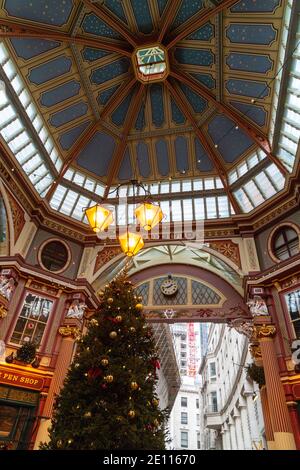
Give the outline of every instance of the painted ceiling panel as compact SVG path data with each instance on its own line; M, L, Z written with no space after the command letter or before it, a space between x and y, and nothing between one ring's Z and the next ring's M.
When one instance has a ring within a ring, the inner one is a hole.
M247 104L235 101L230 101L230 104L243 114L243 116L248 118L249 119L250 119L256 124L262 127L266 125L267 115L267 113L262 106L253 105L251 104Z
M102 58L109 55L110 53L107 51L101 49L97 49L89 47L85 47L82 52L82 56L85 61L89 62L93 62Z
M78 94L80 90L81 86L79 82L75 80L72 80L48 91L41 94L41 98L40 101L43 106L50 107L55 105Z
M64 75L70 71L72 66L72 62L71 58L64 55L62 55L52 60L42 64L34 68L32 68L28 76L29 80L34 84L39 85L58 77Z
M207 101L197 94L189 87L181 82L180 87L186 97L188 101L191 105L195 113L202 113L206 109L208 105Z
M140 32L144 34L148 34L152 32L153 30L153 26L152 19L148 3L148 0L131 0L130 4L133 11L138 28Z
M106 0L105 3L105 7L111 11L113 13L120 19L125 23L127 23L127 19L122 5L122 1L121 3L120 0Z
M277 32L271 24L248 24L242 23L238 24L230 24L230 25L226 32L226 36L230 41L232 43L250 44L265 45L270 45L276 38Z
M214 54L210 50L198 49L194 49L179 47L181 48L176 48L175 53L175 58L178 62L182 64L195 65L209 67L213 66L214 60Z
M197 30L193 33L189 35L186 39L189 40L208 41L212 41L211 40L214 36L214 27L210 21L203 26Z
M156 151L156 155L157 165L158 171L161 176L167 176L169 173L169 165L168 146L166 140L158 140L155 145Z
M208 88L211 89L215 89L216 85L216 82L212 75L208 74L191 73L192 76L203 85Z
M226 61L227 64L231 70L238 70L248 72L252 72L256 73L265 74L270 71L273 67L273 62L268 55L264 55L252 54L236 53L232 53L227 56Z
M213 170L213 165L210 159L204 149L202 144L201 143L198 138L194 139L195 150L196 164L200 172L205 171L205 172Z
M59 127L65 124L86 114L88 110L88 105L84 102L82 101L78 103L68 107L52 115L50 119L50 124L55 127Z
M87 33L88 33L99 36L106 37L114 39L122 39L122 37L115 31L111 28L103 21L97 16L93 13L90 13L84 17L84 19L82 23L82 29Z
M112 121L116 126L120 126L125 123L124 122L134 93L134 89L133 89L111 115Z
M103 176L107 175L109 167L114 151L116 143L112 136L103 132L97 132L83 149L80 153L77 160L78 165L99 176Z
M225 86L228 92L231 94L246 96L253 98L257 98L261 99L266 97L270 94L270 89L267 82L260 82L245 80L230 79L225 82Z
M26 38L12 38L11 43L17 55L25 60L31 59L39 55L59 47L61 43L57 41L40 39Z
M168 2L168 0L157 0L157 2L159 10L160 15L162 16L163 13L166 6Z
M204 1L202 0L183 0L176 16L171 28L171 30L175 29L181 25L193 16L200 10L204 7Z
M73 0L51 0L51 2L48 0L5 0L4 6L8 14L15 17L54 26L61 26L67 23L73 8L74 4Z
M123 58L116 61L112 62L97 69L93 70L90 79L91 83L98 85L126 73L131 65L130 61L126 58Z
M241 130L236 128L236 124L230 119L223 115L216 115L210 122L208 128L208 132L214 144L218 145L218 150L226 162L227 163L232 163L237 159L255 143Z
M180 124L184 124L186 121L185 117L176 103L172 98L171 100L171 105L172 121L179 125Z
M148 147L146 143L144 142L138 142L137 146L136 147L137 161L140 175L145 178L149 177L151 172L151 170L149 158Z
M101 104L101 106L105 105L114 94L117 90L119 88L120 84L119 84L102 91L104 92L99 93L97 100L100 106Z
M63 150L69 150L85 130L87 128L91 121L86 121L78 126L71 129L60 135L59 140L61 146Z
M145 103L142 103L142 104L139 111L135 124L135 129L138 130L143 130L146 124L145 115Z
M182 136L178 136L180 137L177 137L174 143L175 150L176 164L177 170L180 172L186 171L189 169L188 148L188 143L186 138Z
M262 13L273 12L279 6L280 6L282 0L241 0L237 4L232 7L231 10L234 13Z
M152 121L155 127L160 127L164 124L165 120L164 109L164 104L163 89L161 84L153 84L155 85L151 85L150 92L151 103L152 115Z
M128 180L132 178L132 168L131 164L129 148L127 147L122 161L118 175L118 178L121 180Z

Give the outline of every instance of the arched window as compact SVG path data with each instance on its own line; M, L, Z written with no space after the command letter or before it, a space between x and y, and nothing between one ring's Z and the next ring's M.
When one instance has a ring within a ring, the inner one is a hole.
M8 253L8 247L7 232L8 234L7 225L7 219L5 207L4 202L2 197L0 195L0 255L7 255Z
M285 260L299 253L299 236L295 229L289 226L281 226L275 233L273 237L273 252L277 259Z

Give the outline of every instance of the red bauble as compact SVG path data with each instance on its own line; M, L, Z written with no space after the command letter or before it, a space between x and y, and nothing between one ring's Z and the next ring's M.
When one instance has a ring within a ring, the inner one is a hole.
M104 383L102 384L101 385L102 390L103 389L107 389L107 385L108 384Z
M97 367L94 367L88 370L87 376L89 380L95 379L103 374L102 370L101 369Z

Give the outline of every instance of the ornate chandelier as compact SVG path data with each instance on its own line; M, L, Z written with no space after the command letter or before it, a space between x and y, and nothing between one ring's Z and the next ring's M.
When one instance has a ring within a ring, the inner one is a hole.
M132 185L133 203L135 205L136 194L140 189L144 191L144 201L135 209L134 214L140 225L144 230L149 231L162 221L164 215L159 205L152 202L152 197L150 191L141 183L135 180L131 180L130 182L120 184L114 190L109 193L109 195L116 193L116 197L119 198L119 191L121 187L130 184ZM113 212L99 204L97 204L84 210L90 226L94 232L98 233L106 230L113 222ZM130 232L127 227L126 232L118 236L120 245L124 253L128 256L133 256L137 254L144 245L142 234Z

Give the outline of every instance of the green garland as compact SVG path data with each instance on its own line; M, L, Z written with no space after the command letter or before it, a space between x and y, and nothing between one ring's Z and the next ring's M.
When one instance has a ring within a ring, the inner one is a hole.
M257 365L253 363L247 367L247 375L261 387L264 385L265 385L265 378L264 371L263 367L257 366Z
M17 352L16 359L22 362L29 364L35 359L36 353L36 346L35 344L31 342L27 342L26 344L25 342Z

